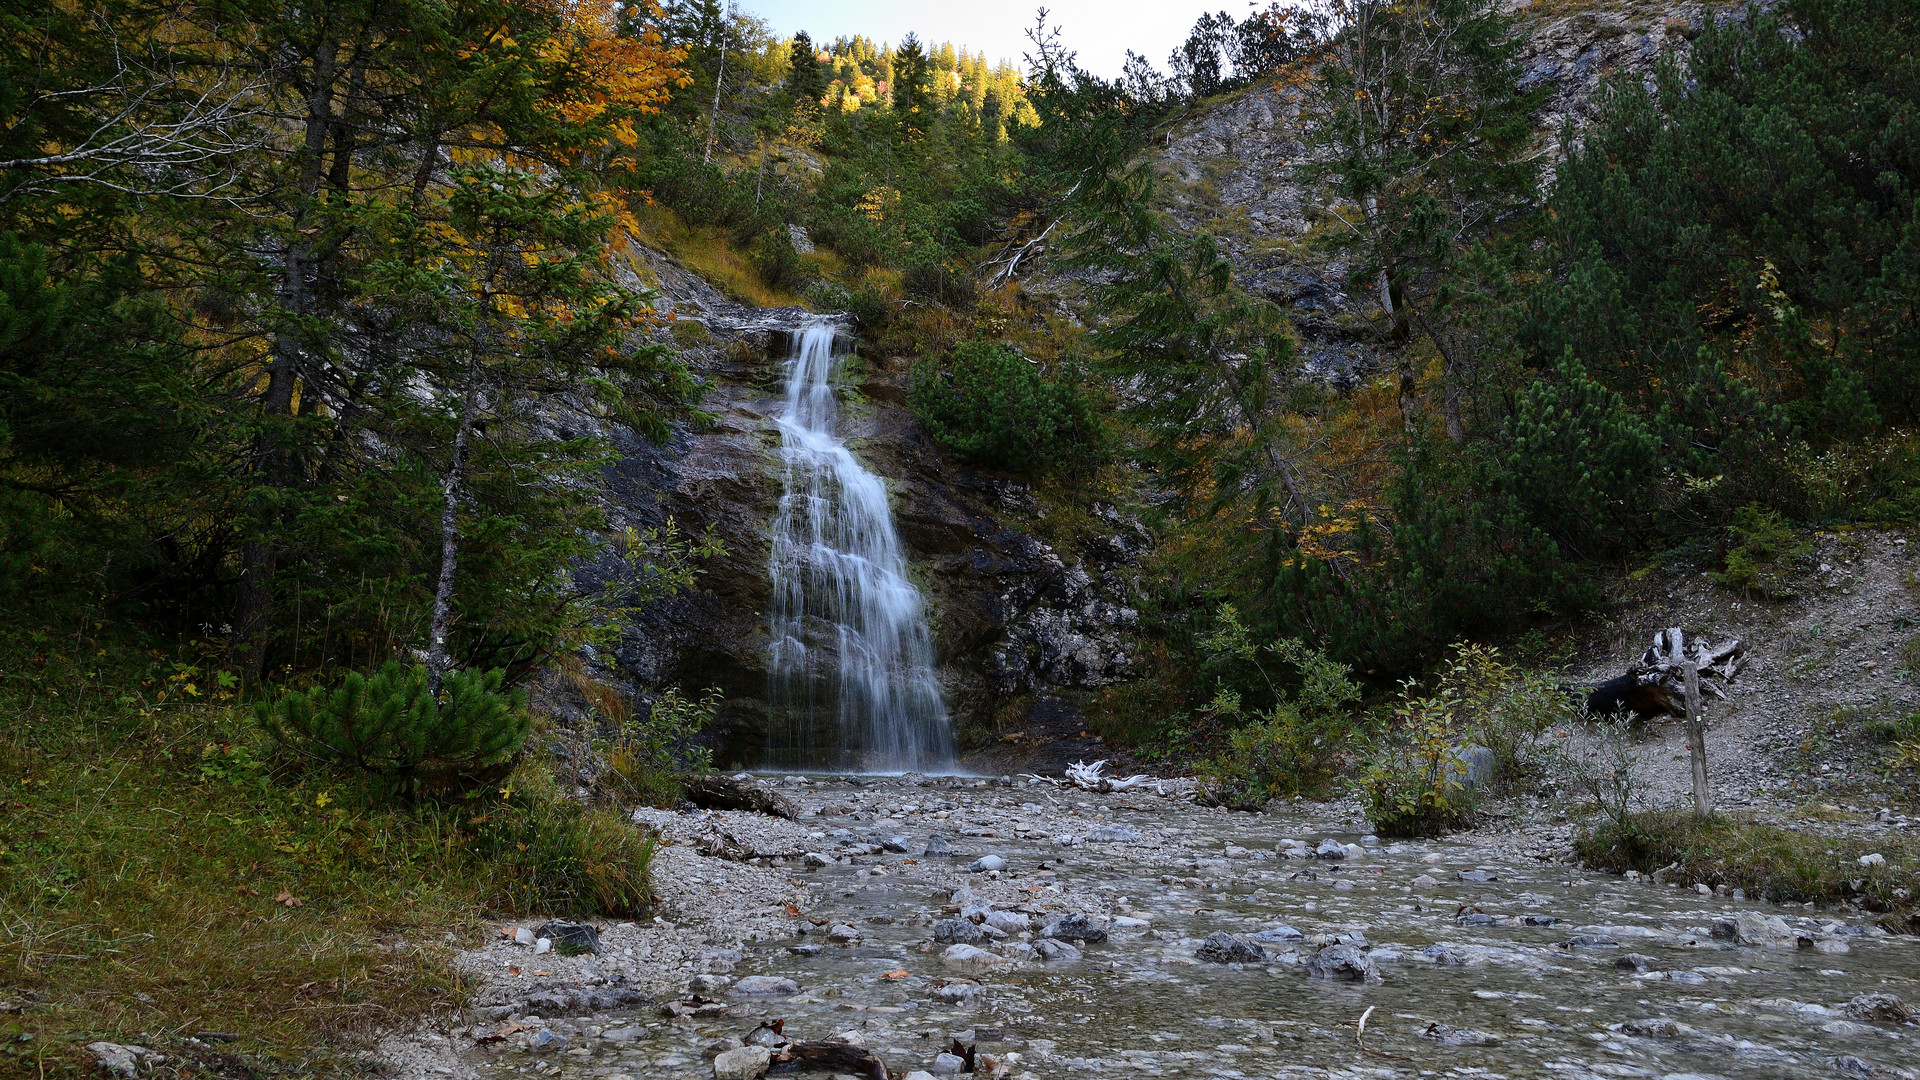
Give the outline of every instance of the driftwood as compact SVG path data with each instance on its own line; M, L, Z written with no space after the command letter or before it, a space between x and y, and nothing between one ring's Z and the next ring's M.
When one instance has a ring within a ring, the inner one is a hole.
M882 1060L864 1048L847 1043L834 1041L789 1042L773 1053L768 1075L787 1075L812 1072L820 1072L855 1075L871 1080L893 1080L893 1075Z
M686 799L702 809L746 810L797 821L798 811L792 802L777 792L753 782L717 774L688 778L683 783Z
M1147 774L1139 774L1123 777L1106 775L1107 760L1102 759L1092 763L1076 762L1066 768L1064 780L1029 773L1021 774L1023 778L1043 782L1056 787L1068 786L1087 791L1106 793L1126 792L1138 789L1150 790L1163 797L1180 797L1193 795L1197 787L1191 779L1159 779Z
M1606 715L1628 710L1641 719L1663 714L1679 719L1687 719L1686 667L1690 662L1697 669L1699 694L1725 700L1727 687L1747 660L1747 648L1739 638L1717 643L1702 639L1689 642L1682 628L1674 627L1660 631L1640 658L1629 665L1625 674L1596 685L1584 705L1590 715Z

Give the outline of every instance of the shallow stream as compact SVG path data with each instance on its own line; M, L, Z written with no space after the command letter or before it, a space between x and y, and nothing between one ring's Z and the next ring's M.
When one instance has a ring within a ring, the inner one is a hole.
M543 1055L509 1047L466 1055L478 1071L613 1078L712 1077L703 1048L781 1018L787 1038L822 1039L849 1032L900 1074L931 1067L955 1037L999 1059L1013 1077L1680 1077L1917 1076L1920 1028L1875 994L1920 1003L1920 939L1884 934L1865 916L1747 901L1575 869L1516 834L1477 833L1432 841L1382 842L1319 805L1292 816L1225 813L1140 793L1099 795L1035 785L971 787L977 781L827 780L785 786L808 810L797 834L819 858L764 856L809 887L807 911L789 922L795 933L713 950L707 965L722 984L753 975L792 978L799 992L770 997L725 996L727 1013L666 1018L658 1009L541 1021L568 1035L567 1048ZM1001 957L1023 954L1047 916L1079 911L1110 930L1106 942L1078 943L1080 960L1011 959L977 971L952 965L932 923L952 915L956 896L1033 917L1036 929L977 944ZM1385 981L1377 985L1309 977L1304 960L1342 940L1365 950ZM1214 932L1263 935L1264 959L1227 965L1195 956ZM1741 912L1749 940L1766 924L1779 938L1756 945L1726 936ZM999 875L966 870L983 853L1007 860ZM1344 859L1311 857L1327 838L1348 845ZM921 855L934 833L951 842L951 857ZM858 931L851 944L827 938L840 924Z

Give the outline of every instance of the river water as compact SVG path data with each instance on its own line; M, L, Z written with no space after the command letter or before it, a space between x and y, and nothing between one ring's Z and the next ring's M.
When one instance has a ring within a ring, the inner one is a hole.
M707 966L722 983L753 975L792 978L796 989L768 998L725 996L727 1015L668 1018L653 1010L575 1018L565 1055L495 1054L486 1068L585 1077L712 1077L702 1049L777 1018L793 1039L858 1038L898 1075L931 1066L953 1037L977 1045L1013 1077L1683 1077L1915 1076L1920 1030L1877 994L1920 1002L1920 941L1881 932L1866 915L1748 902L1573 868L1514 833L1476 833L1426 842L1378 842L1336 806L1304 804L1298 814L1232 814L1138 793L1098 795L1023 783L793 778L788 791L810 811L758 842L769 864L805 888L805 914L730 950L720 935ZM1014 933L979 946L998 957L956 968L933 933L958 903L991 903ZM1066 962L1026 958L1036 932L1016 927L1079 911L1110 932ZM1377 985L1310 977L1306 960L1343 941L1366 952L1384 980ZM1266 934L1259 961L1225 965L1197 956L1212 933ZM1744 944L1715 934L1742 915L1788 933L1769 944ZM1331 839L1353 846L1347 859L1288 857ZM1000 874L968 872L968 863L986 853L1007 860ZM719 824L750 843L753 822L738 814ZM920 853L935 832L952 844L949 858ZM858 932L850 943L825 936L840 923Z

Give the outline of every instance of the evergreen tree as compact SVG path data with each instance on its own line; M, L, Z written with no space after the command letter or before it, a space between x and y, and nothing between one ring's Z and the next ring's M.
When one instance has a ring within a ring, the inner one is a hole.
M932 67L916 34L908 33L894 52L891 66L890 89L893 108L911 130L923 133L932 123L935 115L936 103L930 84Z
M790 47L791 65L788 80L788 88L798 105L817 107L825 95L827 86L827 72L819 62L815 46L805 31L796 34Z

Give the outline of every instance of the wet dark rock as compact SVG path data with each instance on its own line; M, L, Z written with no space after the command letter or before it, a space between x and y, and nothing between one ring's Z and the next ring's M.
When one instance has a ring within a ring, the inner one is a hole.
M1462 966L1464 962L1445 944L1436 943L1422 949L1420 954L1439 966Z
M1595 935L1578 935L1565 941L1556 943L1560 948L1569 949L1616 949L1621 947L1619 942L1611 938Z
M1209 935L1196 950L1195 955L1199 959L1217 963L1253 963L1266 959L1266 954L1260 944L1245 936L1218 931Z
M1458 880L1471 883L1487 883L1499 880L1497 876L1489 871L1478 869L1466 871L1461 871L1456 874Z
M1099 943L1107 940L1107 931L1079 912L1049 918L1042 927L1041 936L1062 941L1074 941L1088 943Z
M1535 915L1526 915L1523 920L1523 925L1537 927L1551 927L1557 925L1559 920L1553 916Z
M814 957L823 952L823 947L816 944L803 944L788 946L788 951L793 954L804 957Z
M1302 940L1305 935L1300 931L1291 926L1284 924L1279 924L1248 936L1255 942L1272 943Z
M1051 962L1064 962L1082 959L1082 953L1072 945L1050 938L1041 938L1034 943L1034 949L1042 959Z
M1335 839L1329 838L1323 840L1315 849L1315 856L1320 859L1333 861L1343 861L1349 856L1345 846Z
M1880 1074L1878 1070L1868 1062L1851 1055L1839 1055L1825 1059L1826 1063L1840 1075L1855 1080L1870 1080Z
M926 846L922 852L923 856L932 857L947 856L951 854L951 846L945 838L938 834L933 834L929 838Z
M1643 973L1649 970L1655 962L1652 958L1639 953L1625 953L1615 959L1613 963L1616 968L1627 969Z
M911 854L910 840L905 836L891 836L882 842L882 848L887 852L899 854Z
M1357 981L1369 985L1378 985L1384 982L1376 966L1368 956L1355 946L1341 944L1326 946L1305 960L1304 965L1310 977L1323 979Z
M1693 1033L1695 1029L1689 1026L1664 1017L1632 1019L1614 1026L1613 1030L1644 1037L1667 1039L1679 1038Z
M1855 997L1844 1006L1842 1011L1849 1017L1856 1020L1899 1024L1920 1020L1920 1010L1906 1003L1898 996L1886 993L1877 993Z
M570 1040L548 1028L542 1028L528 1039L528 1050L535 1054L555 1052L566 1049Z
M1436 1022L1431 1024L1422 1032L1422 1036L1449 1046L1482 1046L1497 1045L1501 1041L1497 1036L1477 1030L1455 1028L1445 1024Z
M963 918L948 918L936 922L932 928L932 936L935 941L942 944L977 944L985 938L986 934L978 924Z
M532 932L536 938L548 938L555 949L563 953L574 952L590 952L597 955L603 952L597 928L589 925L556 921L547 921Z

